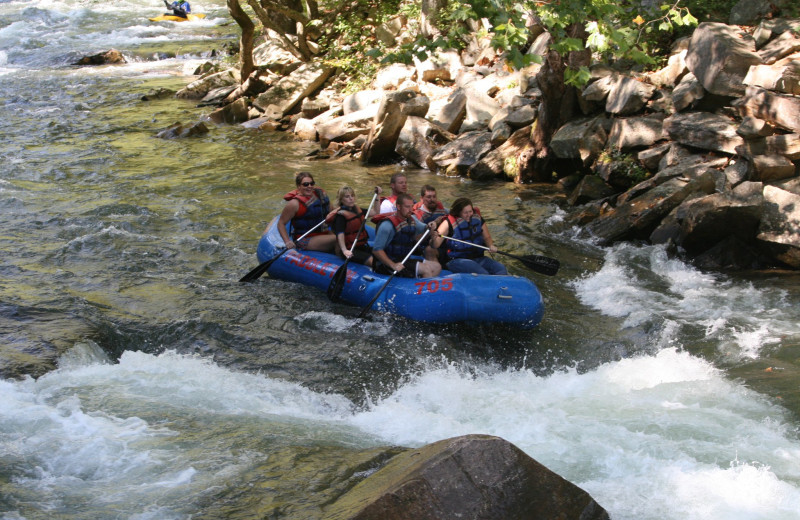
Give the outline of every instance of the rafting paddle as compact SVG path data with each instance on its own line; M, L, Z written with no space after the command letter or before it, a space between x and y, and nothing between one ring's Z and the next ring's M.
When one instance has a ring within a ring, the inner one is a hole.
M388 279L381 288L375 295L369 303L363 308L358 317L363 318L367 312L383 291L388 285L394 277L399 271L393 271L392 275ZM424 233L420 239L401 262L404 264L412 254L420 245L429 233L431 229L426 229L425 233Z
M359 238L364 229L366 223L366 219L369 215L376 200L378 195L377 189L372 199L360 228L349 250L351 256L346 259L343 265L337 269L327 290L327 297L333 302L337 302L339 299L345 283L347 275L347 265L352 258L352 253Z
M284 248L282 252L273 258L264 262L249 272L238 281L241 282L252 282L256 280L264 273L265 273L272 264L289 249ZM309 230L294 242L297 243L325 222L325 219Z
M497 253L517 259L527 267L537 272L551 276L557 274L561 263L556 259L538 255L529 255L519 256L498 250ZM441 237L453 241L458 242L490 251L489 247L484 246L461 240L446 236Z

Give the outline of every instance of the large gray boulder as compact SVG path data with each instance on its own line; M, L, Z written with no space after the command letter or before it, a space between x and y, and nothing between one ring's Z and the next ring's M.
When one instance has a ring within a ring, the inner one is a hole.
M403 90L395 92L387 92L381 102L376 113L367 141L362 151L362 161L366 163L379 163L387 161L395 156L395 149L399 135L409 115L424 117L428 110L430 102L427 97L412 90Z
M188 84L188 85L176 93L176 97L183 99L193 99L198 100L203 98L212 90L223 87L238 86L240 82L239 70L234 68L205 76Z
M438 149L431 159L431 164L439 171L449 176L466 176L470 167L491 150L491 132L474 131L461 134L454 140Z
M675 212L681 227L681 234L676 243L693 256L705 251L715 244L732 235L744 242L751 242L756 233L762 213L763 197L760 189L761 183L751 182L740 185L737 189L695 198L680 205Z
M384 467L357 485L328 508L323 516L327 520L515 520L548 519L607 520L609 515L588 493L549 470L516 447L501 438L485 435L469 435L440 441L396 456Z
M664 130L673 141L689 146L706 150L710 150L733 154L737 153L737 147L744 145L744 139L737 133L733 120L723 115L704 112L691 112L689 113L678 113L664 120Z
M800 268L800 195L776 186L767 185L763 191L764 201L763 214L758 231L757 239L766 245L776 259L795 268Z
M287 76L283 77L277 81L265 92L254 99L253 105L260 110L273 113L281 117L287 115L304 99L320 89L325 82L334 74L335 69L319 63L312 62L304 64Z
M588 164L596 158L605 146L612 123L608 117L603 114L590 118L577 119L567 123L557 130L550 142L550 146L556 157L565 159L569 158L581 160L584 164Z
M758 87L782 93L796 95L800 94L800 59L787 61L785 64L763 65L751 66L744 80L744 85Z
M743 97L735 101L734 105L743 117L750 116L762 119L770 123L794 132L800 132L800 98L793 96L777 94L758 87L748 86Z
M331 142L346 142L355 138L360 135L365 135L369 133L371 129L373 120L378 111L379 105L373 104L364 109L342 116L327 120L315 125L321 148L327 148Z
M606 99L605 111L612 114L619 115L630 115L641 111L657 89L654 85L648 84L628 76L618 76L616 81L612 85Z
M692 36L686 58L686 65L707 91L717 95L733 97L744 94L742 82L750 66L761 64L761 58L755 51L755 40L739 28L720 23L704 22L697 27Z
M467 95L463 88L458 87L454 89L448 97L446 102L437 113L433 115L432 120L449 132L454 133L458 132L466 117L467 113Z
M630 150L636 148L643 148L648 147L665 138L663 126L664 114L651 114L646 116L614 119L608 137L607 146L612 149L624 151Z
M428 169L435 168L431 161L431 157L435 154L438 147L452 141L456 136L443 129L436 124L421 117L409 115L398 137L395 152L411 163L421 168Z
M486 181L498 178L504 178L512 181L517 175L516 159L522 151L531 146L531 127L525 127L514 132L505 142L482 157L468 169L468 177L474 180Z
M661 221L665 217L688 197L696 192L711 193L715 188L715 179L710 170L705 170L694 179L679 177L672 178L646 191L637 197L620 204L613 210L591 222L585 227L585 231L597 238L603 244L607 245L617 241L647 238Z

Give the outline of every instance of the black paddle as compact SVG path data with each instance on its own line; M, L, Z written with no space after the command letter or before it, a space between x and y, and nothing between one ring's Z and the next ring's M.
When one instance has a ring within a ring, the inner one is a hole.
M333 302L338 302L346 280L347 270L347 266L352 257L352 255L346 259L344 264L337 269L327 290L327 297ZM349 250L351 255L359 238L364 229L366 223L366 219L369 215L378 195L376 190L363 221L354 241Z
M519 256L498 250L497 253L519 260L527 267L537 272L551 276L557 274L561 263L556 259L538 255L529 255ZM441 237L453 241L458 242L486 250L491 250L487 247L446 236Z
M399 271L393 271L392 275L389 278L384 284L381 289L377 292L370 302L363 308L358 317L363 318L376 300L383 291L398 272ZM419 246L429 233L431 229L426 229L425 233L424 233L420 239L414 246L402 261L401 263L405 263L412 254Z
M238 281L241 282L252 282L256 280L264 273L265 273L272 264L274 262L284 254L288 249L284 248L282 252L270 260L264 262L249 272ZM298 242L324 223L326 221L323 220L297 239L295 242Z

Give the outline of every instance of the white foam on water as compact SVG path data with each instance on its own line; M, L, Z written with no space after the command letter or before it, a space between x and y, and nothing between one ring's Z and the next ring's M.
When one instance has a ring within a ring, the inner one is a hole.
M353 424L391 443L415 446L458 435L477 433L497 435L511 442L542 463L589 492L615 519L760 518L795 518L800 508L800 444L780 409L762 400L758 395L737 386L704 361L672 348L650 355L607 364L582 375L573 370L542 377L528 371L485 369L478 373L453 366L431 369L352 419Z
M623 327L636 327L651 321L662 320L704 330L708 339L715 340L720 351L733 359L758 357L763 348L778 342L787 335L799 335L797 305L787 301L788 295L785 291L763 291L746 282L734 282L719 274L704 273L678 260L669 258L663 247L620 244L608 249L605 262L600 270L571 283L581 303L610 316L623 318ZM644 270L647 274L638 277L639 270Z
M261 431L277 421L303 429L314 441L367 448L379 444L420 445L463 434L481 433L501 436L569 480L583 487L616 519L795 518L800 506L800 444L782 409L769 404L757 394L726 380L723 374L702 360L670 347L655 354L608 363L583 374L571 369L544 377L527 370L501 369L492 365L463 367L435 362L389 396L360 411L343 396L313 392L297 384L221 368L210 360L167 352L158 356L126 351L117 365L109 365L89 341L59 369L34 381L0 381L0 456L15 469L15 486L37 490L52 508L62 495L84 497L87 501L117 500L143 515L168 493L200 496L223 476L232 478L249 466L249 451L226 445L242 436L196 436L190 444L181 441L187 429L222 421L234 432L243 427ZM159 420L139 418L134 410L142 410ZM208 468L208 456L214 458L213 471Z

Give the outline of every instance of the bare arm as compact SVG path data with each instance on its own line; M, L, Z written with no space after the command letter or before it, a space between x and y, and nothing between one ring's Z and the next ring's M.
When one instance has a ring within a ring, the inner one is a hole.
M284 242L285 248L290 249L295 248L295 245L289 236L286 230L286 226L289 222L297 213L299 209L299 202L295 199L289 201L283 209L279 218L278 229L280 235Z
M449 222L444 218L439 224L437 230L438 235L431 239L431 246L435 248L441 247L444 241L444 236L448 236L449 232Z
M484 222L482 229L482 236L486 246L488 247L490 252L493 253L497 252L497 248L494 246L492 237L491 236L488 227Z

